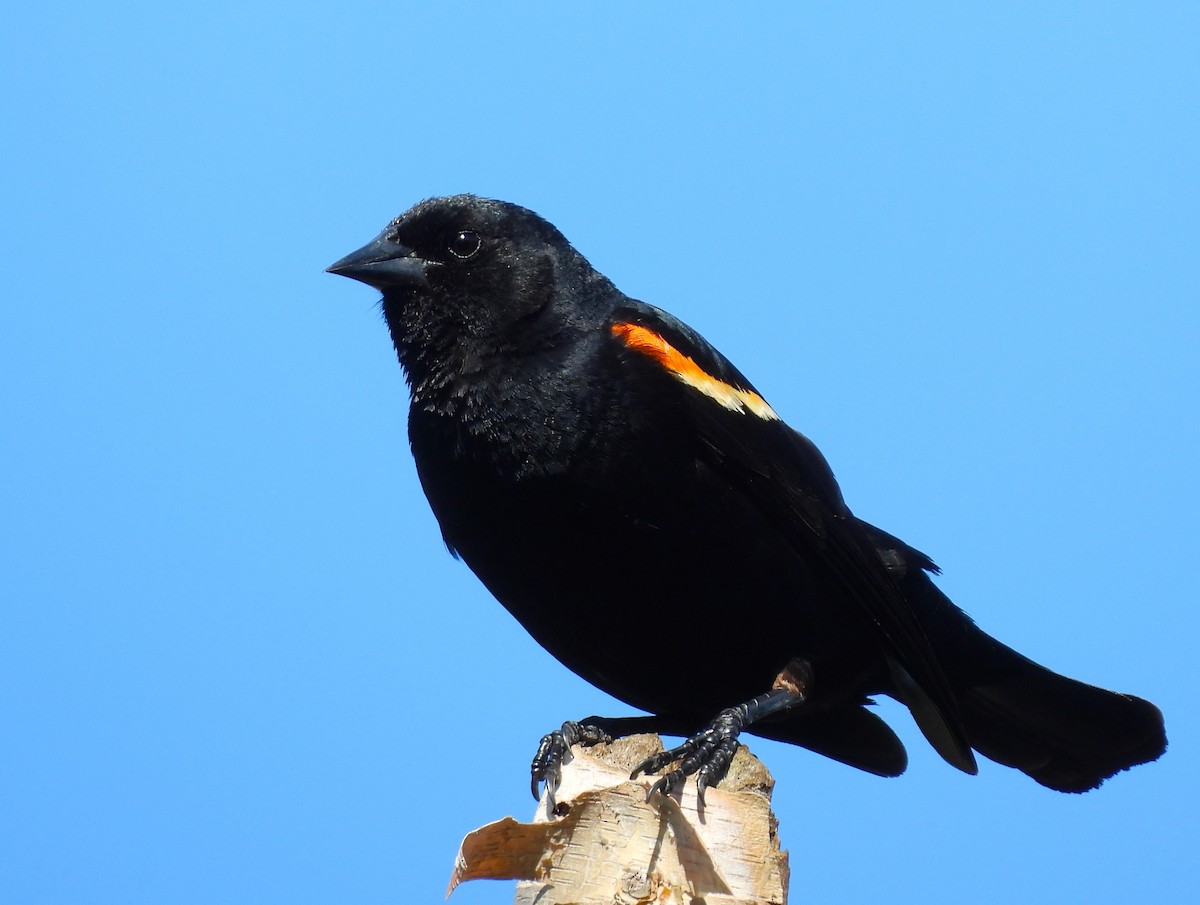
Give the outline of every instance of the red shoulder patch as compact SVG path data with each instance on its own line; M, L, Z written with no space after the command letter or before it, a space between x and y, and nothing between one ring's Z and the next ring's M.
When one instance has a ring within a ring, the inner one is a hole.
M760 395L754 391L737 387L708 373L690 357L678 351L663 337L649 328L631 323L623 322L614 324L611 329L614 335L620 339L630 348L654 360L688 387L701 393L731 411L742 413L748 412L764 420L780 420L778 416Z

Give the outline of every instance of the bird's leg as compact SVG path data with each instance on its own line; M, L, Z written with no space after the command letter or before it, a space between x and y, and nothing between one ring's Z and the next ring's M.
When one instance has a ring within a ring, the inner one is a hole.
M647 801L656 791L668 795L686 782L686 777L695 773L699 802L704 803L705 790L723 777L739 745L738 737L743 729L756 722L796 707L804 702L807 686L811 678L811 667L804 661L793 661L776 678L772 691L737 706L723 710L706 728L688 738L680 745L647 758L632 771L631 779L643 773L655 773L675 761L680 762L677 768L658 779L647 793Z

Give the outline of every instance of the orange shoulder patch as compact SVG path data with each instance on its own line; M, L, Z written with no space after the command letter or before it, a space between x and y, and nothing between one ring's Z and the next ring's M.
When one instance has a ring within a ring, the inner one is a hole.
M729 410L740 413L749 412L765 420L780 420L778 416L758 393L736 387L706 372L690 357L678 351L661 336L648 328L632 323L617 323L612 326L612 332L630 348L655 360L684 384L710 398Z

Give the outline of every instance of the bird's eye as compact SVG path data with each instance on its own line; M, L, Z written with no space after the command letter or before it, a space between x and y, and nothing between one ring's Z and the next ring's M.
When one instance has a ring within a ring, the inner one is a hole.
M464 260L469 258L475 254L481 246L481 240L477 232L467 230L458 232L451 236L447 244L447 249L454 257Z

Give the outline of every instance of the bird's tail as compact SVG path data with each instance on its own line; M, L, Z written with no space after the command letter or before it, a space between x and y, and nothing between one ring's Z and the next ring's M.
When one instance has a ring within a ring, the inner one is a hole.
M1058 675L1003 645L972 625L947 667L951 681L959 690L959 702L969 744L988 758L1020 770L1044 786L1064 792L1086 792L1118 772L1157 759L1167 748L1163 720L1159 709L1144 699L1103 689Z
M1082 792L1094 788L1119 771L1157 759L1167 748L1162 715L1156 706L1142 699L1093 686L1053 673L986 634L946 598L924 573L917 580L921 586L912 601L918 610L939 612L936 619L921 618L951 684L957 691L960 713L970 746L990 759L1020 770L1044 786L1064 792Z
M986 634L939 590L927 572L937 570L926 556L872 526L881 556L905 591L958 698L959 713L970 746L988 758L1022 771L1044 786L1067 793L1091 790L1118 772L1159 758L1167 744L1161 711L1146 700L1081 683L1048 670Z

